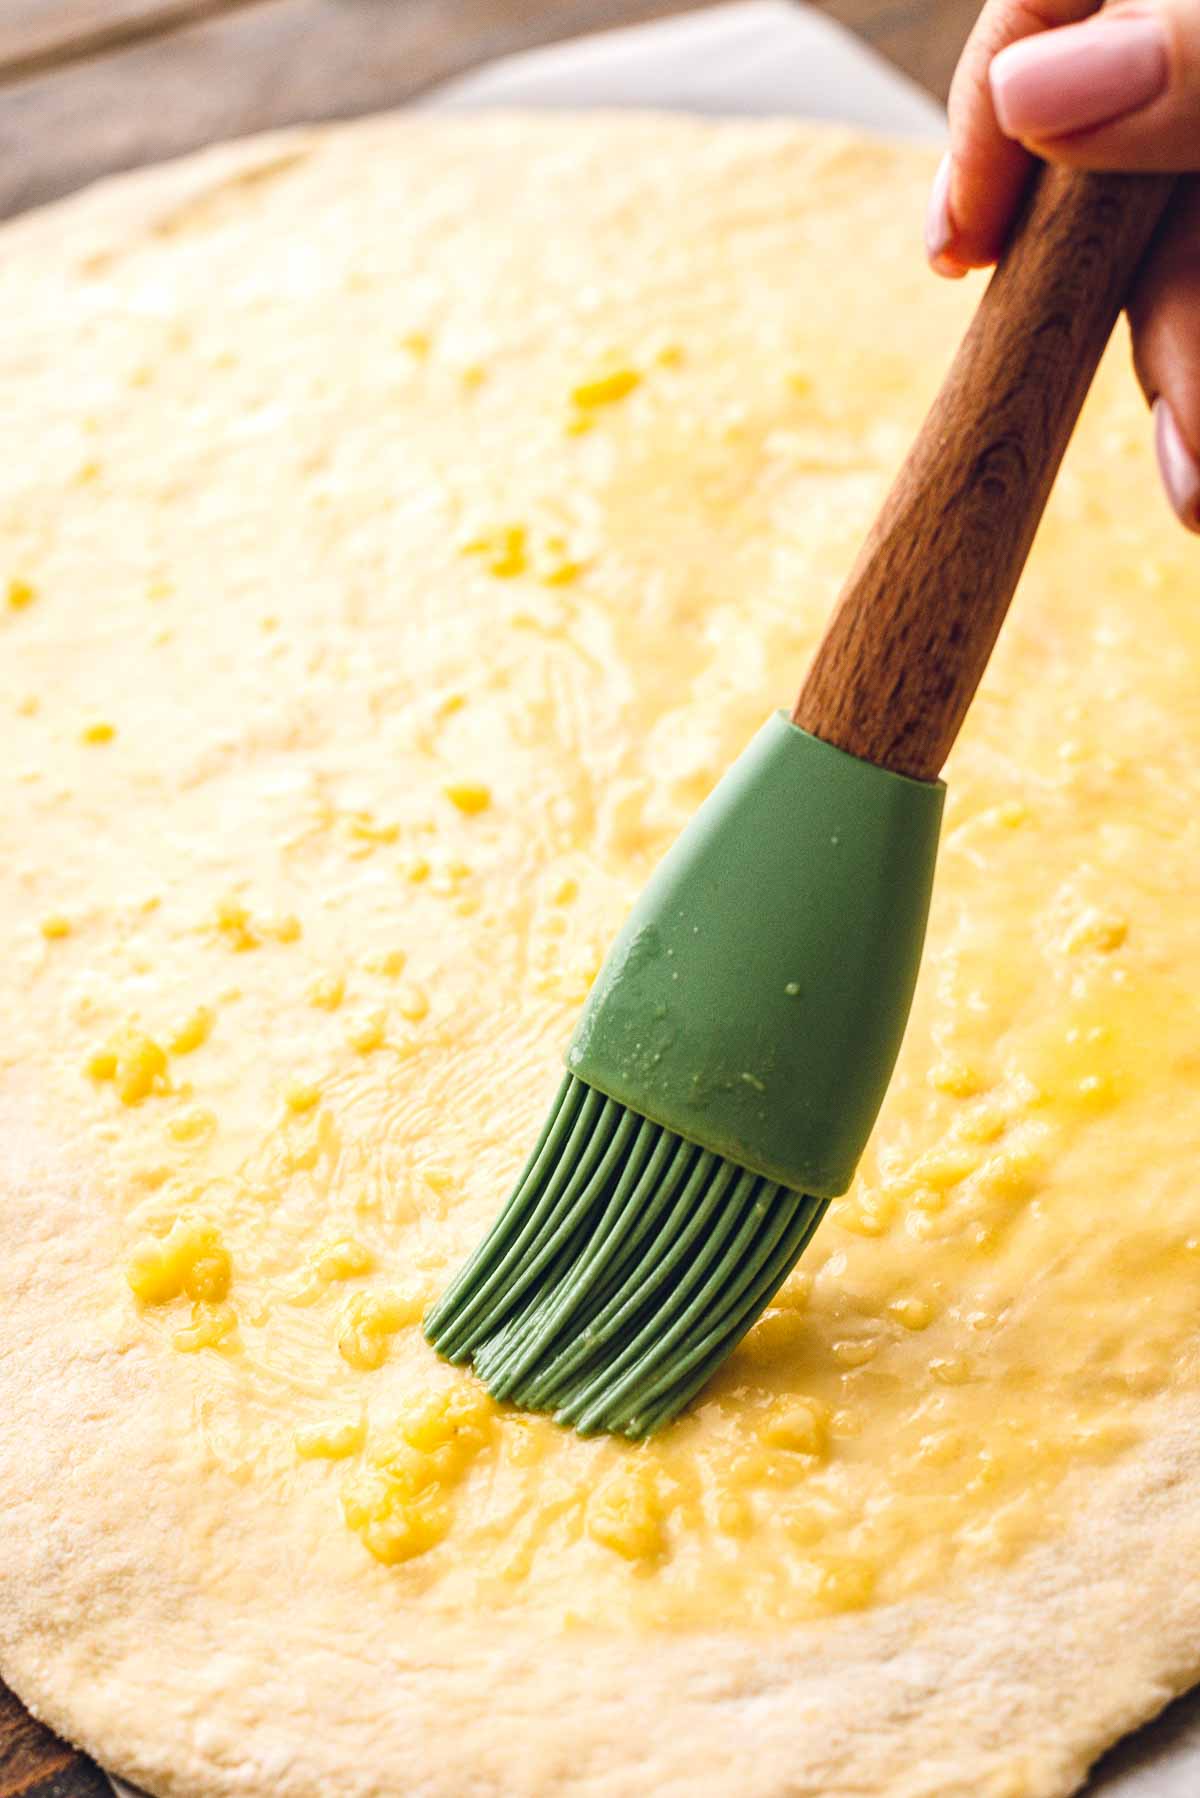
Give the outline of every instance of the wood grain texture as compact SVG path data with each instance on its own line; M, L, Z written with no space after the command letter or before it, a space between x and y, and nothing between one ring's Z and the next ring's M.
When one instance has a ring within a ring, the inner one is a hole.
M243 5L254 4L256 0L9 0L0 16L0 81L14 81L191 23Z
M919 780L939 774L979 682L1027 557L1063 453L1132 281L1175 186L1168 176L1089 175L1046 169L944 383L850 576L793 711L798 725L857 756Z
M185 152L216 140L305 120L349 117L401 102L481 61L560 37L666 16L713 0L285 0L20 0L21 11L0 30L0 218L67 193L99 176ZM824 8L937 93L945 94L955 57L977 9L977 0L824 0ZM136 41L113 40L104 54L95 54L100 16L107 10L113 31L136 29ZM144 34L155 13L162 29ZM72 41L68 16L74 11L78 27ZM39 27L34 14L49 6ZM200 19L198 8L217 8Z
M480 61L555 37L686 9L684 0L545 0L537 7L487 0L261 0L96 57L87 56L44 74L0 85L0 217L42 203L102 175L188 152L214 141L297 122L350 117L397 104Z
M0 1798L112 1798L111 1788L94 1766L30 1717L9 1689L0 1682Z

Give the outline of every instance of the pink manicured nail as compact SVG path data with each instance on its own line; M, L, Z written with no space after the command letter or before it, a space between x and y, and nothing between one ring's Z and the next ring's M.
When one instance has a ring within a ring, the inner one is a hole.
M1011 44L997 55L989 68L992 96L1001 129L1010 137L1036 141L1090 129L1142 108L1164 92L1169 75L1166 38L1158 18L1143 16L1107 19L1102 16L1074 25L1058 28Z
M949 191L952 167L951 153L947 151L940 162L931 188L925 222L925 241L928 260L938 273L951 278L959 278L966 273L966 268L948 253L955 231L949 208Z
M1187 445L1169 403L1160 395L1153 407L1156 452L1163 483L1172 506L1181 522L1191 531L1200 533L1200 463Z

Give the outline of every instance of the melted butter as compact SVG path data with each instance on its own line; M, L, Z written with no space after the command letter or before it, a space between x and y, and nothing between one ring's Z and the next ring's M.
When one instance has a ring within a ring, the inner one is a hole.
M210 1036L214 1022L214 1013L210 1007L202 1005L195 1008L173 1033L169 1043L170 1052L175 1055L189 1054L203 1046Z
M1071 1479L1129 1452L1159 1399L1199 1380L1200 943L1193 920L1200 875L1200 631L1190 547L1164 523L1126 370L1107 368L1052 505L1021 595L955 756L928 951L902 1061L861 1171L772 1307L687 1417L647 1446L582 1439L494 1404L423 1344L418 1318L492 1218L537 1131L578 1006L620 919L657 858L772 705L787 700L962 317L962 297L927 290L903 223L911 178L870 163L890 292L913 267L904 352L880 346L875 283L825 257L800 328L787 284L756 284L753 317L699 222L681 267L621 251L581 288L543 267L503 303L479 276L480 230L440 222L415 263L445 273L399 321L407 277L348 287L337 272L365 238L401 254L388 171L360 173L354 208L320 212L322 257L286 286L264 281L238 211L137 244L96 282L63 284L23 329L20 380L32 421L0 497L0 746L17 779L2 810L3 1076L26 1083L43 1127L69 1141L116 1224L113 1265L97 1268L120 1328L149 1343L226 1465L260 1485L265 1523L302 1484L397 1590L457 1611L509 1605L625 1626L766 1625L932 1590L1053 1536L1071 1507ZM83 390L104 477L62 491L76 466ZM762 214L778 221L774 162Z
M169 1086L167 1055L159 1044L145 1032L132 1028L117 1033L105 1047L93 1053L88 1062L88 1071L96 1081L112 1081L122 1104L136 1106L153 1094L168 1092Z
M177 1218L161 1242L150 1239L135 1246L125 1271L128 1283L136 1298L147 1305L162 1305L185 1294L195 1301L222 1302L227 1296L232 1276L232 1261L216 1227L201 1219Z
M366 1433L365 1423L361 1418L327 1420L298 1428L293 1436L296 1452L301 1458L340 1460L357 1454L364 1445Z
M387 1290L355 1294L344 1311L337 1334L337 1346L342 1357L351 1366L365 1372L381 1367L388 1356L390 1340L399 1331L418 1322L428 1301L420 1295Z
M372 1440L365 1465L346 1481L341 1499L347 1524L361 1535L365 1545L378 1560L391 1565L423 1555L446 1538L453 1520L452 1497L493 1439L496 1419L492 1402L478 1390L461 1389L424 1400Z

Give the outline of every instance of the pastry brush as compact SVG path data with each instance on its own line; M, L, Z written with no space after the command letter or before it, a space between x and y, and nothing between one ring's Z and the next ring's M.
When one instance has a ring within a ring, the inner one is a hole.
M766 722L659 864L611 948L566 1051L566 1074L527 1167L490 1233L424 1321L427 1338L448 1360L471 1363L492 1394L588 1431L648 1437L683 1408L758 1318L805 1248L832 1198L847 1189L883 1099L906 1025L925 935L944 792L939 775L990 655L1088 387L1172 188L1168 177L1076 174L1044 169L940 391L842 593L790 717L779 711Z

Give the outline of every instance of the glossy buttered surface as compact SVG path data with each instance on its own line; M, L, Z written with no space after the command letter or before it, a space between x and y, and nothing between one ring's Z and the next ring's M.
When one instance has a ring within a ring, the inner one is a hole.
M362 168L351 209L289 152L165 208L115 251L99 236L65 256L2 362L24 424L0 500L0 743L4 746L2 1076L82 1164L112 1232L94 1267L96 1342L152 1349L196 1453L192 1477L252 1487L263 1530L316 1516L312 1566L345 1578L345 1543L401 1597L440 1613L514 1610L629 1629L775 1623L872 1606L1010 1562L1063 1528L1063 1477L1126 1455L1158 1396L1194 1386L1200 1263L1200 936L1197 932L1200 625L1187 556L1153 496L1140 403L1118 355L1102 375L1007 632L953 761L928 953L899 1070L862 1168L777 1301L688 1416L649 1445L587 1440L501 1406L431 1353L418 1321L508 1192L558 1081L562 1049L609 940L658 857L773 704L787 699L965 310L963 297L926 289L887 181L864 203L865 150L834 137L762 151L707 137L670 204L686 214L668 237L620 183L599 203L590 271L573 251L524 260L461 207L487 181L468 131L440 149L441 186L411 193L398 230L394 178ZM866 212L910 327L902 341L878 329L878 298L835 259L839 194ZM548 213L567 207L586 154L557 139L539 176ZM744 193L744 234L704 240L705 197ZM768 253L818 268L802 310L760 268ZM52 1283L55 1240L22 1245L22 1279ZM286 253L260 258L255 226L268 204Z

